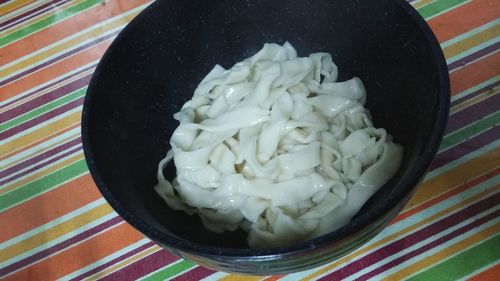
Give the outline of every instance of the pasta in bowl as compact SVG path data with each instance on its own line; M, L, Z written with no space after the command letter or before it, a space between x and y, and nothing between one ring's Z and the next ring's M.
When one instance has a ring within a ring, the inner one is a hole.
M356 77L344 82L337 82L338 70L329 53L314 53L306 57L297 57L297 51L288 41L282 45L268 43L256 54L226 70L219 65L215 66L194 91L194 97L184 104L181 111L173 115L180 123L170 141L172 148L159 165L155 190L171 208L200 216L205 227L214 232L233 231L240 227L249 233L247 241L250 247L271 247L286 246L327 234L347 224L369 198L398 171L402 157L402 147L392 142L392 137L383 129L374 128L368 109L364 108L366 92L361 80ZM175 162L177 175L171 182L164 177L163 169L171 161Z
M82 143L90 174L105 199L124 220L147 237L170 252L214 270L259 275L289 273L322 265L344 256L363 245L381 231L402 210L424 175L439 146L447 120L449 104L449 85L447 67L438 43L428 26L413 8L403 0L325 1L237 1L221 0L216 3L209 1L156 1L135 18L115 39L96 68L85 97L82 116ZM257 83L263 90L257 95L250 94L248 89L256 89ZM286 65L286 75L278 79L278 69Z

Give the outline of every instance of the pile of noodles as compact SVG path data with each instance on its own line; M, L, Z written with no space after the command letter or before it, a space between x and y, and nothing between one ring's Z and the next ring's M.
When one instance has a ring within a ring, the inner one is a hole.
M170 141L171 149L158 166L158 184L155 189L171 208L200 216L205 227L214 232L232 231L239 227L248 232L248 244L252 247L273 247L286 245L323 235L347 224L369 198L397 172L402 158L402 147L392 142L392 137L384 130L373 126L369 112L364 106L367 92L359 78L337 83L338 70L329 53L314 53L306 57L298 57L292 45L287 42L282 46L275 44L266 44L258 53L226 70L217 64L197 87L192 98L174 116L180 123ZM171 182L165 179L162 170L173 159L178 174Z

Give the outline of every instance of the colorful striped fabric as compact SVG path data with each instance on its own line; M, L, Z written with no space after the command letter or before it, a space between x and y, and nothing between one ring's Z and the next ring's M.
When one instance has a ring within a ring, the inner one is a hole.
M79 129L83 98L91 76L100 57L120 30L151 2L144 0L0 0L0 280L76 280L85 279L124 280L140 279L147 280L336 280L399 279L422 280L497 280L500 275L500 109L500 0L416 0L410 2L428 22L440 41L449 66L452 90L450 119L442 146L426 178L402 213L381 233L366 245L345 257L324 266L306 271L282 276L255 277L241 276L212 271L170 254L139 233L121 219L102 198L88 172L83 155Z

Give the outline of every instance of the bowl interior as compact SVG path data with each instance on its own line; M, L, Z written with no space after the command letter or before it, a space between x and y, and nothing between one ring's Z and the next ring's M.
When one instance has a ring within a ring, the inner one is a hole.
M144 233L156 238L172 235L203 246L245 249L246 234L242 232L215 234L205 230L197 217L171 211L152 189L156 182L157 164L167 153L171 134L178 124L172 117L191 96L199 81L218 63L227 68L258 51L265 42L282 43L287 40L295 46L300 56L319 51L330 52L339 68L341 81L358 75L365 84L368 94L367 105L373 116L375 126L386 128L405 149L403 164L398 174L368 202L357 216L356 221L362 223L376 208L402 199L410 193L413 187L408 185L416 182L423 172L422 167L427 165L435 147L429 147L429 142L436 133L437 117L443 93L438 58L427 36L399 1L381 0L345 1L226 1L157 1L129 25L114 42L99 65L88 91L84 109L83 132L88 164L102 192L119 213L136 226L139 221Z

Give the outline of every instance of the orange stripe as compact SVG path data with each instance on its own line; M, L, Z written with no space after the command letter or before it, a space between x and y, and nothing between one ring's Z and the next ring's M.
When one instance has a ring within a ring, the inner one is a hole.
M84 242L76 245L57 254L27 267L5 278L4 280L55 280L63 276L75 271L88 265L138 241L145 237L126 223L121 224L100 234L95 236Z
M48 168L42 169L44 170L39 170L33 174L20 180L14 182L6 186L4 189L0 190L0 195L4 194L11 191L35 181L51 173L61 169L78 161L84 159L83 153L79 153L75 155L62 161L57 162Z
M499 15L497 8L493 8L500 4L498 0L493 4L491 3L496 1L486 0L475 0L456 8L430 20L428 22L440 42L444 42L480 26L497 19Z
M9 3L7 3L1 7L0 8L0 16L6 15L8 13L20 8L33 2L35 1L33 0L19 0L17 1L13 1Z
M420 185L408 204L405 209L406 211L434 197L444 193L478 176L498 168L498 160L500 156L500 148L497 148L476 158L472 159L445 173L435 177L427 181Z
M75 124L80 123L81 117L81 111L74 111L74 112L56 121L54 121L33 131L9 141L4 144L0 145L0 153L5 154L12 151L17 151L27 145L31 144L35 140L39 139L53 133L53 132L57 132L58 128L64 128Z
M302 280L311 280L322 274L329 272L336 268L360 257L367 253L369 251L387 243L388 243L413 232L417 229L431 222L434 222L443 217L454 212L459 209L463 208L463 206L474 203L496 191L494 188L490 188L474 196L448 208L438 212L425 219L419 221L412 225L407 226L407 227L395 233L389 235L378 241L366 244L357 250L335 261L313 273L312 273Z
M451 92L452 96L457 94L492 78L496 76L500 73L500 52L496 52L496 53L469 64L464 67L450 73L451 87Z
M50 134L38 140L15 151L12 151L3 155L0 157L0 161L1 161L10 157L14 155L14 154L18 154L24 151L42 143L48 140L64 133L80 126L80 123L78 123L61 129L53 134ZM26 156L19 161L21 161L27 158L31 158L33 156Z
M0 241L6 241L23 233L47 223L59 217L101 198L101 196L94 183L90 175L87 174L62 185L58 188L51 190L24 203L0 213L0 225L9 225L0 232ZM17 220L12 220L12 218L24 218ZM70 200L67 198L73 198Z
M495 281L499 280L500 272L500 264L497 264L492 267L468 279L470 281Z
M230 274L228 275L223 277L218 281L258 281L262 279L262 277L260 276L241 275L237 274Z
M275 276L271 276L263 280L264 281L275 281L280 279L286 276L284 275L273 275Z
M0 100L5 100L53 79L79 67L101 58L104 52L108 47L112 40L111 38L80 52L37 71L23 77L0 88L1 95Z
M482 242L490 237L495 236L500 230L500 224L496 224L472 235L436 253L426 257L424 256L420 260L397 272L381 280L404 280L410 276L420 271L430 267L443 261L452 256L456 255L460 252Z
M106 1L106 5L98 5L77 15L73 16L54 25L46 28L28 36L18 41L8 45L2 49L2 56L0 56L0 66L23 56L56 42L105 20L123 13L148 2L144 0L131 0L129 1Z
M59 81L55 84L45 89L31 95L27 97L22 98L0 109L0 113L2 113L19 106L47 93L64 86L83 77L93 73L94 72L94 68L89 68L91 69L86 70L81 73L70 78L63 79L62 81Z
M434 205L436 205L445 200L466 190L469 188L489 179L492 178L500 173L500 168L494 171L490 171L477 178L473 179L471 177L470 181L467 181L455 188L440 195L436 197L430 198L429 197L427 201L400 214L393 220L392 220L390 224L393 224L398 222L409 217Z

